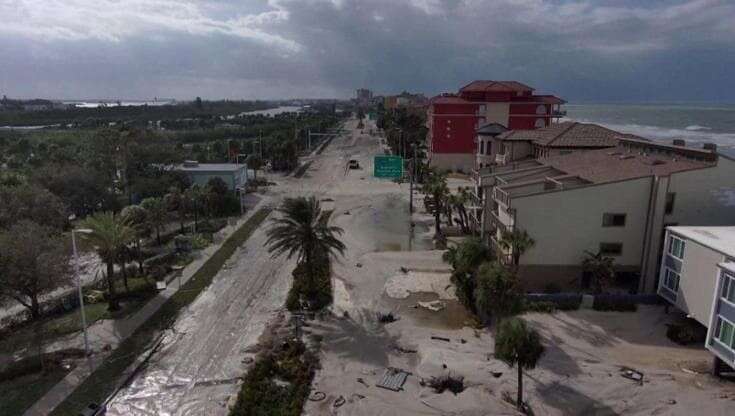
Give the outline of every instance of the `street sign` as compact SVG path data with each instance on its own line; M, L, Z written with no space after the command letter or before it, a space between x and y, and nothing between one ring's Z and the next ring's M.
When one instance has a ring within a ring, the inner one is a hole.
M399 156L374 156L374 176L377 178L387 178L392 179L401 178L403 175L403 159Z

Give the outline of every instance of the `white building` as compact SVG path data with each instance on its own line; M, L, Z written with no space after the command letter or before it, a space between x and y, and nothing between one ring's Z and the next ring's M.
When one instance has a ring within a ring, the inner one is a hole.
M665 227L669 225L735 225L735 160L720 155L711 147L706 149L669 145L635 139L619 138L617 147L573 153L491 167L491 172L478 176L476 221L484 239L496 246L503 230L524 229L536 244L520 257L519 276L526 290L542 290L552 283L562 288L579 288L583 281L582 261L586 252L600 253L614 258L618 271L639 276L638 292L654 293Z
M200 163L196 161L187 161L182 164L175 167L174 170L180 171L186 173L194 185L206 186L210 179L217 177L222 179L231 191L246 189L248 179L247 174L247 164L243 163L236 164L228 163Z
M658 293L689 316L708 328L706 346L716 357L715 364L715 373L719 372L722 362L735 369L735 227L709 227L675 226L667 227L664 250L661 260L661 268L659 276Z

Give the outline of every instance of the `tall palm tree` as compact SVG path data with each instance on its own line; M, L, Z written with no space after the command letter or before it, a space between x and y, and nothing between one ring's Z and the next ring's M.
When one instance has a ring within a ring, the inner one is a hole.
M432 171L423 187L424 193L431 198L431 201L433 205L432 210L435 220L435 233L437 237L441 237L441 213L443 212L447 197L449 193L445 174L434 171Z
M114 265L125 250L127 245L135 239L135 230L125 218L121 216L116 216L111 212L102 212L89 217L83 222L83 226L91 230L88 234L81 235L92 244L100 257L106 263L107 271L107 282L109 294L108 301L108 310L114 311L119 309L119 303L116 294L114 282Z
M267 233L268 238L266 242L269 251L274 257L286 253L289 258L296 256L299 262L306 268L308 278L312 280L317 260L320 256L330 257L338 253L343 254L346 247L337 237L343 233L343 228L328 225L329 212L323 212L317 199L313 196L309 198L302 197L294 198L286 198L277 210L281 217L272 220L272 224Z
M160 234L161 230L166 223L168 211L166 204L162 198L150 197L152 198L147 198L141 201L141 206L147 210L147 217L150 227L155 230L157 243L159 246L162 244Z
M144 273L142 254L141 240L149 234L147 211L139 205L130 205L124 208L123 208L120 214L135 231L134 245L139 268L139 273L142 274Z
M497 242L503 250L510 251L513 261L513 265L517 268L519 265L520 258L522 254L535 245L535 242L525 230L515 228L511 231L506 230L501 233L501 239Z
M518 373L518 388L516 404L519 410L523 410L523 369L529 370L534 368L544 352L544 347L541 342L541 338L538 332L534 329L528 326L525 321L519 318L512 318L501 321L498 327L495 342L495 357L507 363L511 368L516 366Z

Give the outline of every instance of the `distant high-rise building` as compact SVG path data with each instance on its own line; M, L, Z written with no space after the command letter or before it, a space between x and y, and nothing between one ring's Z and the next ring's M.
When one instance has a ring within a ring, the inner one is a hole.
M361 88L356 90L356 99L359 103L363 103L365 104L369 103L373 96L373 92L371 90L363 88Z

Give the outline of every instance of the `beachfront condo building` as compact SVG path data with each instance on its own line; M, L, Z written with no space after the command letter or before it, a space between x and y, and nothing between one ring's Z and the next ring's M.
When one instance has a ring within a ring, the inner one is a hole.
M472 82L461 88L457 94L444 94L431 98L427 110L427 140L429 144L428 156L430 165L439 169L468 172L475 168L476 138L477 129L489 123L496 123L509 130L531 130L546 127L565 114L560 108L564 101L554 95L536 95L533 88L516 81L492 81L487 80Z
M714 146L699 148L664 144L632 138L618 137L616 147L568 153L492 166L477 176L478 190L479 234L501 254L501 259L509 261L511 253L500 249L498 242L504 231L525 230L536 243L520 257L519 276L524 288L531 291L545 290L551 285L564 289L579 289L588 286L582 266L586 251L614 258L617 272L635 281L634 290L645 293L654 293L656 286L665 226L698 224L715 226L735 224L735 160L719 154Z
M715 356L713 370L717 376L725 365L735 369L735 227L672 226L666 229L665 244L660 263L660 270L658 278L658 294L707 328L706 346Z

